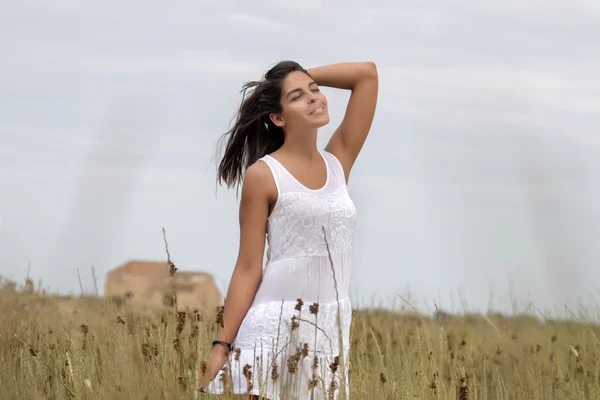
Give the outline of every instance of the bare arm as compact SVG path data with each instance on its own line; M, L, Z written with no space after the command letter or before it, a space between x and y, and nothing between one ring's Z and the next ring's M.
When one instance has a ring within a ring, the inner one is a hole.
M224 327L218 329L217 339L231 343L236 336L242 321L246 314L253 300L261 280L267 220L271 194L272 179L268 167L261 161L248 168L243 182L239 213L240 235L240 243L238 257L227 293L224 305L223 322Z
M334 154L340 161L344 169L347 181L351 170L365 142L371 127L375 112L378 94L378 72L375 64L371 62L348 62L312 68L308 70L311 75L318 85L350 90L352 91L343 120L329 141L326 150Z
M252 303L262 278L262 270L269 205L277 197L277 190L268 166L262 162L257 162L246 170L243 182L239 213L240 235L240 243L238 257L224 303L223 326L219 326L216 339L228 343L232 343L246 314ZM226 363L228 359L228 352L220 346L216 346L211 353L207 371L197 371L196 384L199 391L204 391L209 381L213 379Z

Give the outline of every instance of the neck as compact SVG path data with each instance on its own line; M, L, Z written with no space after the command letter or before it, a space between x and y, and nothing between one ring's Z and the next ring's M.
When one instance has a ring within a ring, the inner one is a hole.
M287 134L285 138L285 141L281 148L286 152L292 153L307 159L312 160L319 159L320 155L317 144L317 136L318 128L307 132Z

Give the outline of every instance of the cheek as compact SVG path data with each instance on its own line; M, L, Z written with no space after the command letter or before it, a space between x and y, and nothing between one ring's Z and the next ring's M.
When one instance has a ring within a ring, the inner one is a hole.
M327 104L327 99L325 95L321 93L320 94L320 99L326 106Z
M289 105L287 109L287 112L288 118L295 119L302 116L303 113L305 113L305 107L298 102L294 102L294 103Z

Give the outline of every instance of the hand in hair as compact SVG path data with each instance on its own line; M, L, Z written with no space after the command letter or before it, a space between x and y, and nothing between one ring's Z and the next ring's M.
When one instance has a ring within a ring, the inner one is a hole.
M342 122L332 135L325 149L334 154L343 166L347 181L351 170L367 138L373 121L376 108L378 93L378 74L376 65L372 62L346 62L318 67L307 70L319 86L326 86L341 89L352 90Z

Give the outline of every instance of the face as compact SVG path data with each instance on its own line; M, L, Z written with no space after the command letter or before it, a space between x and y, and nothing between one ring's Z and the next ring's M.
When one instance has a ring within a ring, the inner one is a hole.
M321 92L318 86L311 77L300 71L296 71L288 74L283 83L281 97L282 112L279 114L272 114L271 118L275 124L281 127L289 129L313 129L321 127L329 123L329 117L326 98Z

